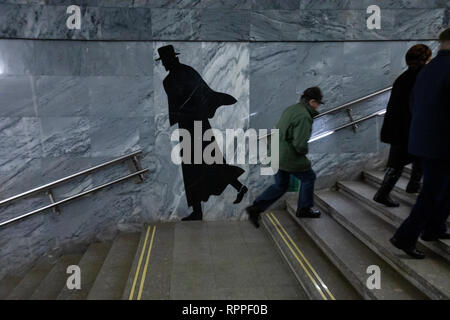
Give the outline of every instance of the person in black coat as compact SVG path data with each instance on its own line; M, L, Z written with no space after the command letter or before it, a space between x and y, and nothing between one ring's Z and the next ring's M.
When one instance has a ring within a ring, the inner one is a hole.
M189 131L191 139L195 139L195 123L201 124L200 138L203 138L205 132L211 128L208 118L214 117L216 111L220 106L236 104L237 100L230 95L212 90L205 82L197 71L190 66L180 63L173 46L169 45L157 49L160 56L157 61L161 60L165 68L169 73L163 81L164 88L168 98L169 120L170 126L178 124L179 128ZM181 163L185 190L188 206L193 207L193 212L188 216L182 219L183 221L194 220L202 220L203 216L201 202L206 202L211 195L220 195L229 184L237 190L237 197L234 203L238 204L249 189L237 180L245 171L240 167L228 165L221 154L215 156L223 159L222 163L207 163L203 157L203 153L206 147L212 143L217 145L213 150L220 150L214 136L210 141L198 141L200 148L196 149L196 143L192 141L189 153L189 161ZM195 162L196 157L201 161Z
M395 201L390 197L390 193L401 176L403 170L406 165L412 163L413 165L411 176L406 191L409 193L417 193L420 188L420 183L422 176L420 164L413 156L408 153L408 144L411 118L410 107L410 96L417 77L424 65L429 62L432 56L432 52L426 45L418 44L409 49L406 55L406 62L409 68L397 78L393 85L384 120L381 132L381 141L390 144L390 150L386 173L381 186L374 197L374 201L385 205L389 207L398 207L399 203Z
M441 49L436 57L420 72L413 90L411 102L411 111L412 117L409 144L409 153L420 158L423 170L423 187L413 208L408 218L404 221L390 241L395 246L415 258L422 259L426 256L415 247L419 236L425 241L434 241L440 239L450 239L450 235L447 231L447 222L450 212L450 27L440 34Z

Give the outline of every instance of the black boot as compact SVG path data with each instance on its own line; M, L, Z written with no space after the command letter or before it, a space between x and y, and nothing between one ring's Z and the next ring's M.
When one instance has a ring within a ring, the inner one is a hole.
M182 218L182 221L195 221L202 220L203 215L202 212L201 202L199 203L194 203L193 206L193 211L189 216Z
M403 245L394 237L390 239L391 244L395 246L397 248L403 251L410 256L416 259L424 259L426 256L414 246L410 247L407 247Z
M182 221L189 221L202 220L202 212L197 212L195 211L193 212L188 216L183 218L182 217Z
M422 172L420 164L416 161L417 162L413 162L411 176L408 184L406 190L407 193L417 193L419 192L421 188L421 184Z
M297 209L296 213L296 217L303 218L318 218L321 216L321 212L319 210L312 208L300 208L302 209Z
M400 204L392 199L389 194L392 190L399 179L401 175L402 171L401 169L388 168L381 186L378 191L375 195L373 199L374 201L382 204L388 207L398 207Z
M247 193L248 189L247 187L243 185L238 192L236 200L232 203L237 204L241 202L245 194Z

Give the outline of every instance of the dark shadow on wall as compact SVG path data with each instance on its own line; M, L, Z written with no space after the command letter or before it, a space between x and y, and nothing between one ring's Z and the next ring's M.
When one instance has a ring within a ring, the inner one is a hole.
M201 201L206 202L211 195L221 195L228 185L234 187L238 193L234 203L240 202L248 189L238 181L238 177L242 175L245 171L239 167L226 164L222 154L217 154L220 150L217 145L213 149L212 155L214 159L219 158L223 159L222 163L207 164L203 158L204 150L212 143L216 144L213 136L210 143L202 140L204 133L211 128L208 118L213 118L217 109L222 106L235 104L237 100L230 95L214 91L209 87L196 70L187 65L180 63L173 46L169 45L158 49L159 57L156 61L161 61L165 68L169 73L163 81L164 88L168 98L169 120L171 126L178 123L179 129L188 130L192 142L196 137L196 133L201 139L201 148L196 148L195 143L191 143L190 150L181 150L190 152L189 157L190 161L182 161L182 170L185 190L188 206L193 207L193 213L182 220L202 220L202 214ZM200 125L201 132L195 132L195 124ZM200 160L194 162L194 157ZM183 158L183 154L179 155Z

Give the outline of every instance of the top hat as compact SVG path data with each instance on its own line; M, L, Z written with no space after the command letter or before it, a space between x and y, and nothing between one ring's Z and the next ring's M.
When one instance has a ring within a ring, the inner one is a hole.
M165 46L158 48L159 58L155 60L157 61L162 60L168 60L177 56L180 53L176 53L173 46L172 45L169 45Z

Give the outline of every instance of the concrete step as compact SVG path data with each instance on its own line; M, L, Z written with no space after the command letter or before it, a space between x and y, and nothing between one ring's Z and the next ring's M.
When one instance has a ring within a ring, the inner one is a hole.
M6 300L25 300L29 298L33 293L39 285L44 278L45 278L54 265L45 259L43 261L39 261L24 277L10 293L6 298Z
M124 290L136 252L140 237L140 234L136 233L132 234L123 233L119 233L116 237L100 271L87 297L88 300L118 300L122 298Z
M57 300L85 300L87 297L101 268L108 253L111 247L110 241L105 243L94 243L89 246L87 250L83 255L78 264L80 268L81 274L81 289L69 290L66 285L58 295Z
M352 300L358 300L362 298L358 293L341 274L339 270L335 267L303 230L297 225L286 211L265 212L261 219L262 225L273 240L280 253L291 269L300 284L303 288L308 298L314 300L332 300L336 299L341 300L347 299Z
M67 268L71 265L77 265L81 258L81 254L72 254L70 255L65 255L59 258L57 262L41 282L29 299L32 300L55 300L60 292L66 285L67 278L70 276L67 273Z
M337 221L376 253L407 279L429 297L433 299L446 299L450 298L450 266L445 260L426 248L420 248L427 254L427 259L421 260L412 259L402 252L393 247L389 241L396 229L381 219L368 212L367 208L357 203L351 198L343 194L336 191L325 190L316 192L317 200L331 215Z
M406 193L406 187L409 180L402 176L397 183L393 190L393 196L411 205L414 205L417 199L417 194L412 194ZM378 188L381 186L385 173L381 171L363 171L363 179L370 184Z
M294 220L314 241L359 293L364 299L397 300L426 299L424 295L396 272L393 268L345 229L326 213L322 210L322 216L318 219L302 219L296 218L295 214L297 207L296 199L288 199L287 204L288 210ZM369 276L367 272L367 268L373 265L378 265L382 271L382 282L381 289L369 289L367 286L367 280Z
M412 209L412 206L406 202L399 200L400 204L400 207L394 208L390 208L375 202L372 199L377 190L375 187L362 181L346 181L342 182L338 182L337 185L340 191L354 198L358 201L367 206L373 214L375 214L396 228L398 228L403 221L408 217ZM440 255L450 263L450 240L445 240L433 242L427 242L419 240L422 244L431 250ZM450 222L446 223L450 226Z
M12 290L19 284L22 279L22 278L18 276L14 276L8 275L10 276L5 276L0 282L0 300L5 299Z
M406 166L405 165L403 172L403 176L408 179L410 178L412 170L412 165L410 164Z
M172 270L173 262L174 236L175 223L163 223L146 227L141 234L140 241L122 298L124 300L139 300L143 299L150 300L170 300L170 289L171 275L170 270Z

